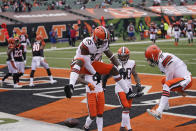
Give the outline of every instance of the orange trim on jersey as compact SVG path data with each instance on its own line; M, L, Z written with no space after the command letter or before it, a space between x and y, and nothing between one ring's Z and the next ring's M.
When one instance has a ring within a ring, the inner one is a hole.
M118 92L118 95L117 93L119 101L123 107L124 108L131 108L132 103L132 99L128 100L127 101L126 94L123 92Z
M171 56L167 56L163 61L162 64L164 68L172 58Z
M98 115L102 115L104 111L105 98L104 97L104 92L100 92L96 93L87 93L87 101L89 113L91 117L96 117Z
M89 50L87 46L86 46L83 42L81 46L86 50L89 52Z
M120 81L122 79L121 75L120 77L113 79L117 82Z

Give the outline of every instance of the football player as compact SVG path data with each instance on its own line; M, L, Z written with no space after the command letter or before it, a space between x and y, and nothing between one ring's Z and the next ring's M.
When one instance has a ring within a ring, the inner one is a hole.
M126 47L121 47L118 51L118 59L119 59L121 64L125 69L126 74L123 79L125 80L126 84L132 91L132 87L131 76L132 74L136 83L137 90L138 96L136 93L135 96L137 95L138 97L142 95L143 93L141 92L142 90L140 82L140 79L136 71L136 65L134 60L129 60L130 54L130 50ZM115 93L117 94L120 104L121 102L122 110L122 119L121 124L120 131L125 129L125 127L126 127L128 131L132 131L131 125L130 122L130 117L129 115L132 102L132 99L127 100L125 92L120 88L118 84L116 84L115 89Z
M45 43L41 35L37 35L35 41L32 45L32 55L33 55L31 67L30 79L30 83L29 86L34 86L33 81L34 75L36 68L40 66L40 65L45 68L50 79L50 83L53 84L57 82L56 80L53 80L53 77L50 70L48 63L47 64L44 58L44 51Z
M22 31L19 37L21 45L24 47L24 56L23 54L24 60L25 65L26 63L26 55L27 49L27 45L30 45L30 40L29 42L28 35L27 36L26 32Z
M174 28L174 35L175 41L174 45L177 46L178 46L178 44L180 36L181 31L180 30L180 23L181 22L177 21L172 25L171 34Z
M87 105L89 113L89 115L86 119L85 125L84 126L84 130L87 131L89 130L89 127L95 118L96 118L96 122L98 131L102 131L103 127L103 116L105 100L104 94L103 90L102 85L101 83L97 84L95 80L94 82L92 75L80 75L80 76L77 81L78 82L82 83L82 84L86 85L86 91L87 101Z
M158 108L156 110L152 110L148 109L147 110L148 113L153 116L157 119L160 120L162 116L163 111L169 108L169 104L168 97L170 96L170 92L173 91L177 92L183 96L185 96L186 95L185 90L186 90L192 86L192 79L191 74L188 70L186 64L180 59L174 55L169 53L165 53L161 51L159 47L156 45L150 45L150 46L146 48L145 55L146 58L149 65L153 66L153 67L157 65L161 72L165 73L166 77L163 79L162 80L162 94Z
M16 63L14 59L14 51L15 47L17 47L19 43L18 39L16 37L16 39L11 37L11 38L8 39L8 49L7 54L8 56L6 64L7 63L9 73L8 73L5 75L0 83L0 86L3 86L3 84L6 78L10 77L8 76L13 76L14 88L19 88L22 86L18 85L19 76L18 75L18 70L16 66Z
M16 78L18 78L17 82L19 82L19 78L24 74L25 66L24 59L24 55L25 51L24 50L24 46L22 46L18 37L13 38L15 39L15 44L16 42L15 46L16 45L13 51L13 54L15 62L18 72L18 77Z
M187 25L186 25L185 29L187 33L189 46L192 46L193 42L193 34L194 26L192 22L192 20L189 20Z
M78 47L76 54L73 61L71 65L71 68L70 81L68 85L65 85L64 91L67 98L71 98L74 88L76 81L78 78L79 74L89 74L93 75L93 80L98 82L96 84L100 83L102 74L107 74L111 73L115 80L125 92L127 95L127 97L132 93L124 82L125 81L121 78L120 74L125 74L124 69L120 64L116 57L115 56L111 51L109 48L109 42L108 44L109 36L110 36L108 31L105 27L101 26L97 26L93 31L92 37L88 37L83 40ZM103 53L110 59L113 64L108 64L98 61L98 60L101 56Z
M151 22L149 29L150 35L150 39L153 43L154 45L156 42L156 40L157 28L154 22Z
M137 91L137 93L132 93L132 98L139 97L143 95L141 86L140 81L140 79L136 71L136 65L134 60L130 60L130 50L126 47L120 47L118 51L118 58L120 62L120 63L125 69L126 75L124 75L124 78L123 78L130 89L132 90L132 86L131 77L132 74L136 83ZM132 129L130 123L130 118L129 114L132 103L132 99L127 99L126 96L125 92L122 90L118 84L116 84L115 87L115 92L118 97L120 104L121 102L122 110L122 118L120 130L121 131L125 130L126 127L129 131L133 130ZM106 84L108 77L109 79L108 75L104 75L106 76L103 76L103 87L106 87Z

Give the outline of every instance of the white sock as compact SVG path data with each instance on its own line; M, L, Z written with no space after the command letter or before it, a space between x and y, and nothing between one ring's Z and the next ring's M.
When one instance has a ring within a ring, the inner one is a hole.
M69 84L72 84L74 87L77 80L79 75L78 72L76 72L72 71L70 75L70 80ZM80 66L79 66L75 64L72 69L72 70L79 71L80 71Z
M88 129L90 125L93 121L89 116L86 118L85 126L84 124L84 126Z
M117 81L117 85L118 83L122 89L123 89L125 93L128 93L129 92L129 88L128 88L124 79L120 79L122 80ZM115 80L116 79L120 78L120 75L116 75L118 76L113 76Z
M30 78L30 85L32 83L33 85L33 78Z
M96 117L96 119L97 127L98 131L102 131L103 127L103 117Z
M53 81L53 76L51 76L53 75L49 76L50 81Z
M133 128L131 128L130 120L129 111L123 111L122 114L122 118L121 127L125 127L126 126L128 130Z
M166 96L161 96L160 102L158 108L157 107L156 111L162 114L163 110L164 110L168 103L168 97Z

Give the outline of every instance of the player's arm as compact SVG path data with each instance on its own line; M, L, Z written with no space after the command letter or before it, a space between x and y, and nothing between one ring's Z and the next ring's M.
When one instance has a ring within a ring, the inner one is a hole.
M120 63L116 57L115 56L110 49L109 49L104 52L104 53L117 68L120 64Z
M94 85L86 81L85 80L84 76L85 77L84 75L79 75L78 80L77 78L77 82L83 84L84 85L88 85L88 86L90 90L94 90L95 86L94 88Z
M135 65L132 70L132 74L136 83L137 91L138 92L140 92L142 90L140 82L140 79L136 71L136 65Z

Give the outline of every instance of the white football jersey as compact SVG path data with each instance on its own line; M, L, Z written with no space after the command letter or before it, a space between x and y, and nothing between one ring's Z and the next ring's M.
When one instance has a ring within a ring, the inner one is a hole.
M75 59L81 57L82 57L81 52L81 51L80 47L83 46L84 48L88 48L89 53L90 53L89 57L91 58L91 62L96 61L98 61L101 56L102 56L103 52L109 50L109 47L108 42L106 42L101 46L103 47L97 48L93 40L93 37L88 37L86 38L82 41L78 47L77 52L76 50L76 54L74 58Z
M127 88L132 88L132 87L131 83L132 85L131 78L132 70L135 66L135 61L133 60L128 60L127 63L126 63L122 65L122 62L121 64L124 68L127 74L126 78L123 80L125 81L127 86L129 87ZM123 90L117 82L115 88L115 93L121 92L125 92Z
M91 75L85 75L85 81L86 81L94 85L95 87L96 88L92 91L91 92L89 88L86 84L85 88L86 86L86 92L95 93L102 92L103 90L102 86L102 82L101 81L98 85L96 81L93 81L93 76Z
M169 80L179 77L183 78L187 76L190 76L191 74L188 70L186 64L180 59L176 56L170 53L161 53L159 57L158 66L161 72L165 73L166 77L166 81Z

